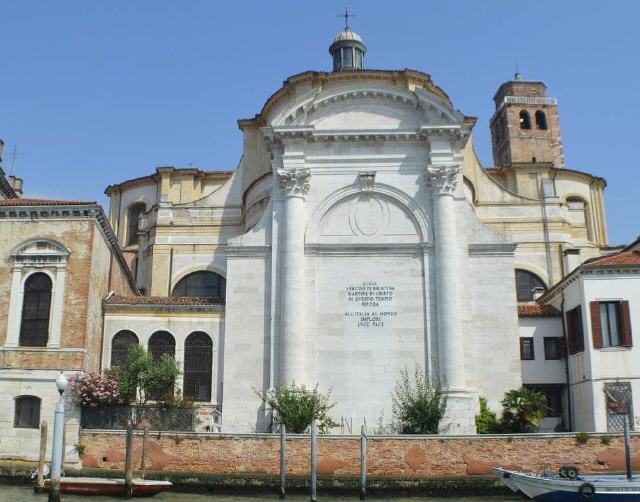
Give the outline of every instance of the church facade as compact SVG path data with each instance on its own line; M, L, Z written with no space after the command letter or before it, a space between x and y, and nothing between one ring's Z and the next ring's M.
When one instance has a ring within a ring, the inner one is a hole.
M144 345L158 330L172 333L178 357L193 359L202 350L189 347L188 338L194 332L207 334L212 366L201 391L188 384L188 395L210 397L211 406L223 411L223 431L263 431L269 424L255 392L293 381L333 392L336 418L385 426L391 422L390 396L401 369L419 364L445 381L450 391L447 424L450 432L472 432L480 394L495 408L506 390L522 385L519 339L518 301L531 301L534 286L547 288L565 275L566 253L581 260L602 254L607 245L602 194L606 183L600 178L565 167L556 101L546 96L544 83L515 80L503 84L495 95L496 111L491 123L496 168L482 168L473 150L472 131L476 120L457 111L444 91L423 72L366 70L362 66L366 48L358 35L346 30L331 44L334 72L305 72L288 79L254 118L238 121L245 139L242 160L233 173L159 167L155 174L109 187L111 222L125 251L134 255L136 277L146 296L133 300L113 298L106 301L104 366L109 366L114 337L129 331ZM190 280L196 297L207 280L213 296L210 305L173 305ZM156 308L148 302L165 302Z
M331 47L332 72L307 71L289 78L253 118L238 121L244 140L241 161L234 172L162 167L149 175L109 186L108 230L119 269L136 287L109 288L102 297L101 343L85 347L101 370L117 364L131 344L140 344L155 354L172 353L184 368L177 389L197 402L203 429L230 432L269 431L270 419L256 392L293 382L331 392L334 419L343 424L366 424L372 432L386 430L392 421L391 394L402 369L419 365L448 387L448 408L442 431L474 434L480 395L497 411L505 391L523 386L544 390L557 413L546 422L547 430L569 430L578 426L600 431L606 422L588 400L572 400L567 344L563 305L550 290L582 264L618 249L609 248L603 202L605 179L566 167L556 100L546 95L546 84L514 78L497 89L491 127L495 167L482 167L472 147L476 118L463 115L428 74L413 70L365 70L366 44L348 28L336 37ZM19 331L19 315L3 323L9 333ZM532 359L534 344L544 344L545 360ZM6 210L0 225L21 214ZM25 206L12 196L2 205ZM11 351L7 336L0 332L0 342ZM625 363L631 373L608 378L632 378L632 365ZM631 316L637 316L638 305L630 305Z

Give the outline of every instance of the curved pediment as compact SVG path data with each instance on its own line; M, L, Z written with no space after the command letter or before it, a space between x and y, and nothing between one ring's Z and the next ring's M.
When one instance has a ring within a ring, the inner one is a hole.
M317 130L412 130L428 125L457 125L462 123L464 117L441 98L422 90L412 91L391 86L364 86L348 85L317 93L309 92L288 103L273 119L271 126L312 126Z

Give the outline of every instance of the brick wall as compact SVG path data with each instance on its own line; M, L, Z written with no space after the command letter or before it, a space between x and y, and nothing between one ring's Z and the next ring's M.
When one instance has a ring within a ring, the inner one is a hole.
M487 474L492 466L501 466L520 470L541 472L545 463L548 471L556 471L561 465L575 465L583 472L624 471L624 450L622 437L594 435L584 444L579 444L572 434L542 434L528 436L416 437L405 436L399 437L370 436L367 441L368 471L369 476L416 479L440 476L457 476ZM279 437L275 435L244 435L168 434L159 436L151 434L147 449L147 468L158 471L231 475L278 475ZM322 476L355 477L359 474L359 438L344 436L320 436L318 443L318 474ZM86 447L81 457L84 467L95 468L122 469L124 462L124 433L96 432L85 431L80 433L80 443ZM297 436L287 440L287 473L294 476L307 476L309 471L309 437ZM632 456L635 469L640 468L640 436L632 437ZM139 466L142 440L138 435L134 443L134 463Z

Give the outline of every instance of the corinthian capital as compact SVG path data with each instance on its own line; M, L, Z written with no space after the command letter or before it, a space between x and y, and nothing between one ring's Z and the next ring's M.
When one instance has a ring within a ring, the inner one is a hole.
M458 182L458 174L461 170L461 166L457 164L453 164L449 165L431 165L427 167L427 179L428 185L432 187L435 192L441 195L453 195Z
M308 168L295 168L291 169L286 169L278 170L279 181L280 187L286 197L300 197L304 198L310 187L309 181L311 176L310 172Z

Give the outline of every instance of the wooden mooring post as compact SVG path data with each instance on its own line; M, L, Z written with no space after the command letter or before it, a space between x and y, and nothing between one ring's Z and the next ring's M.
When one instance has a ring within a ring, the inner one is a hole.
M286 496L286 426L282 423L280 431L280 460L279 483L279 499L284 500Z
M362 425L361 429L360 446L360 482L359 487L360 495L360 500L366 500L366 473L367 469L366 454L366 426Z
M140 475L141 479L145 479L146 463L146 451L149 434L149 428L145 425L143 434L143 438L141 454L141 458L140 467L141 473Z
M317 423L315 417L311 424L311 457L310 462L311 468L310 491L310 498L311 502L317 502Z
M133 426L131 422L127 426L126 434L125 457L125 471L124 475L125 485L125 497L129 498L133 496Z
M46 452L47 445L48 425L46 421L42 421L40 428L40 445L37 476L36 484L34 487L34 492L39 493L44 485L44 475Z

